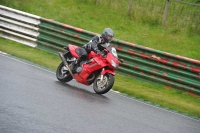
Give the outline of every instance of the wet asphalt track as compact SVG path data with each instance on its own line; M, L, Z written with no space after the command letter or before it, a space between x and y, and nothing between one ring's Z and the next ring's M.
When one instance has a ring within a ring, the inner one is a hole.
M54 73L16 60L6 55L0 54L0 133L200 133L200 121L195 119L184 116L149 105L113 92L110 92L104 95L96 95L91 87L81 85L74 81L67 83L67 84L58 82Z

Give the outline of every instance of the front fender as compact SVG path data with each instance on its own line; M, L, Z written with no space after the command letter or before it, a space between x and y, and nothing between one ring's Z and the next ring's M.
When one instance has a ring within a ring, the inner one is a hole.
M115 75L115 72L111 70L104 70L100 73L103 75L107 73L109 73L113 75Z

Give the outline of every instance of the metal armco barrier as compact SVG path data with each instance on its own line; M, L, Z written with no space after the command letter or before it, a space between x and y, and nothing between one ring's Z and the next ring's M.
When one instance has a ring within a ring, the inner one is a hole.
M169 87L177 88L186 91L194 93L200 95L200 61L191 59L184 57L160 51L130 43L121 41L114 41L114 45L117 49L120 57L126 60L126 63L121 65L123 66L119 68L119 73L141 78L150 81L163 84Z
M67 44L72 44L80 46L82 46L88 42L95 34L91 32L65 24L60 23L55 21L43 18L41 18L41 23L39 26L39 30L40 34L38 37L37 44L38 42L38 48L39 48L50 51L51 52L55 54L63 48L63 47L69 45Z
M181 90L186 91L190 93L200 95L200 61L180 56L165 52L157 50L131 43L122 41L120 40L114 39L111 44L117 49L119 57L125 60L125 63L120 66L117 72L123 75L143 79L147 81L151 81L157 83L163 84L170 88L177 88ZM41 49L46 50L52 53L57 54L57 52L62 50L62 47L69 45L67 44L72 44L82 46L88 42L93 36L98 34L91 32L78 28L65 24L60 23L49 19L40 18L40 22L38 25L39 30L39 34L37 37L37 48Z
M38 30L39 30L38 26L40 23L40 17L27 13L13 9L3 6L0 5L0 36L4 38L8 39L24 44L32 47L36 47L37 46L36 41L37 41L37 37L39 34Z

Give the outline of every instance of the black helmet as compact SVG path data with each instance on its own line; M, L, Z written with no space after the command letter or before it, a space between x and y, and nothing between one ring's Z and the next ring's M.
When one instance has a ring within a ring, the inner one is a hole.
M106 42L108 43L111 42L114 36L114 34L113 30L109 28L105 28L101 36L102 36L102 37L105 41Z

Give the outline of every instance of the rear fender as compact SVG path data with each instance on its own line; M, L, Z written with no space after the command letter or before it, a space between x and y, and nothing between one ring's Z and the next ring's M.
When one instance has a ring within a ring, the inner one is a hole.
M69 50L73 57L78 58L79 56L76 51L77 48L80 48L77 46L69 44L68 46Z

